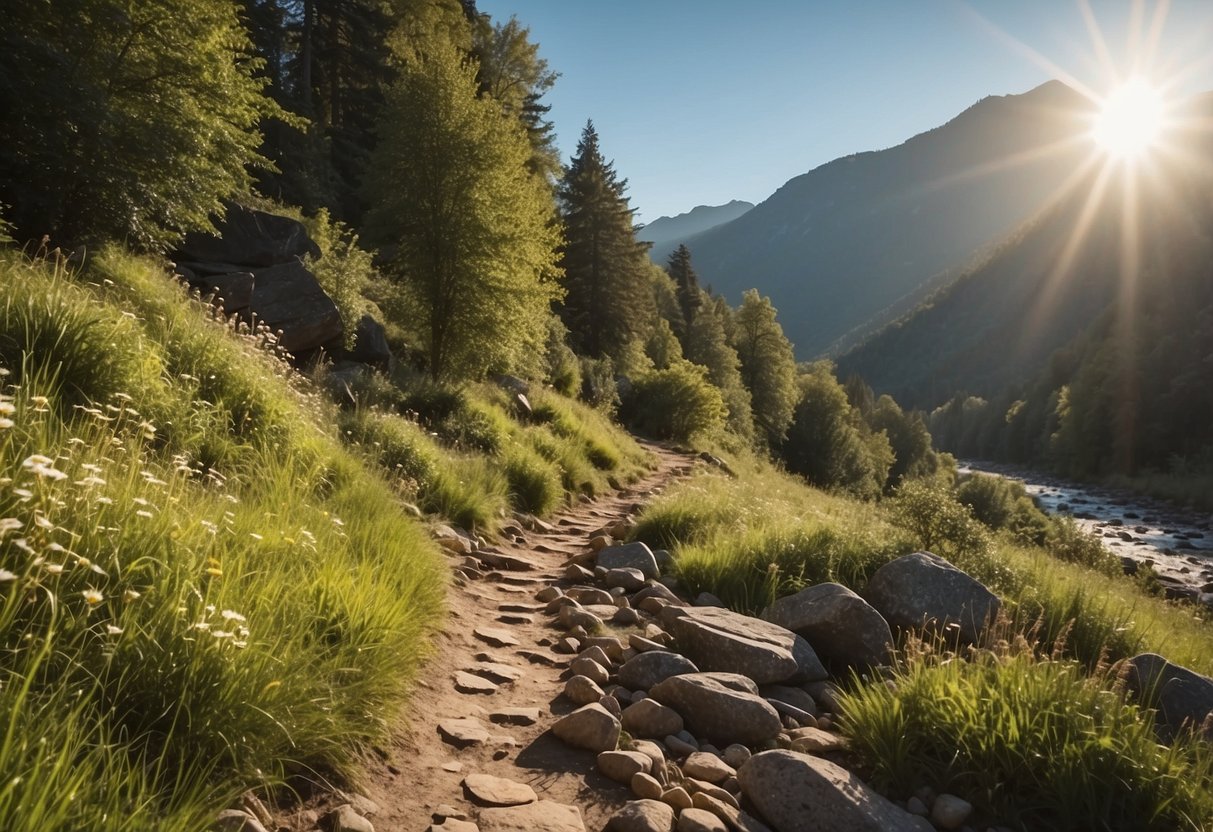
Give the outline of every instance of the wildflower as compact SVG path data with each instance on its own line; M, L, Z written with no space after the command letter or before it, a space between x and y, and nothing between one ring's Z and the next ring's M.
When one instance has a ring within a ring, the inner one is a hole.
M34 522L36 526L45 530L52 530L55 528L53 522L40 513L36 513Z
M9 400L0 400L0 415L9 416L13 415L15 412L15 407Z
M86 444L84 440L78 437L71 437L67 440L69 445L78 446L82 446Z
M103 486L107 484L107 481L95 475L90 475L90 476L77 481L74 483L78 486L89 488L97 486Z
M42 568L51 575L59 575L64 571L64 567L62 564L54 563L45 563Z
M113 505L113 499L109 497L105 496L100 496L95 499L96 504L109 505Z
M142 595L138 591L131 589L126 589L123 594L123 600L128 603L138 599Z
M201 631L208 631L211 626L210 622L204 621L200 621L193 624L193 629Z
M0 518L0 539L9 532L22 528L24 524L22 521L16 518L6 517L8 518Z
M264 539L262 535L257 533L250 532L250 537L256 540L260 541Z
M221 616L226 620L231 621L244 622L247 620L245 616L239 613L229 609L225 609L221 612Z
M213 567L208 567L205 571L206 574L217 578L222 578L223 574L222 570L218 567L211 566Z
M231 632L220 630L214 630L211 634L217 639L227 639L234 638L235 634Z
M135 512L136 516L150 519L154 516L151 512L144 510L139 510Z
M45 396L32 396L30 400L33 405L36 412L46 412L49 405L49 399Z
M124 632L123 628L118 627L112 624L106 624L106 631L108 635L114 636L122 634Z
M101 467L95 464L91 463L82 463L80 466L82 469L91 474L98 474L102 471Z
M11 419L0 417L0 429L8 429L13 427L15 423Z
M105 599L103 595L100 591L90 588L82 591L82 595L87 604L91 607L98 605Z
M18 576L14 573L6 569L0 568L0 582L10 582L17 579Z

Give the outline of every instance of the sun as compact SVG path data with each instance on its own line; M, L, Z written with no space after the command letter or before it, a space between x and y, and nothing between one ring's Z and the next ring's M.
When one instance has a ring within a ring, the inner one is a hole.
M1095 120L1092 135L1097 145L1112 157L1124 160L1131 160L1139 157L1153 147L1163 130L1165 118L1165 107L1162 95L1144 79L1136 76L1115 89L1103 99L1101 109Z

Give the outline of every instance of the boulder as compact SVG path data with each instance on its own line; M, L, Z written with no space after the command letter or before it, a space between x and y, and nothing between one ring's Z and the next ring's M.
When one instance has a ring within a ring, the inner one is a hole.
M546 800L540 800L533 803L505 808L492 808L481 811L478 820L480 832L586 832L579 808Z
M284 332L279 345L295 355L332 343L341 337L343 330L340 315L337 308L308 269L297 261L255 271L252 297L250 307L258 322L268 325L271 330Z
M211 296L218 306L217 299L222 299L222 309L228 315L248 309L251 305L254 287L254 275L249 272L233 272L225 274L204 277L192 283L204 297Z
M593 703L584 706L563 717L552 726L552 733L569 745L597 752L615 749L620 734L620 723L614 716L599 704Z
M828 675L813 649L804 638L780 626L721 608L711 607L668 607L662 611L663 619L669 624L681 651L702 670L742 674L760 684L794 681L801 682L825 679Z
M665 803L655 800L635 800L626 804L612 816L603 832L672 832L675 819L674 809Z
M653 686L649 694L656 700L673 708L681 714L686 724L696 737L721 744L738 743L753 745L773 739L780 733L783 724L774 708L759 696L756 685L747 677L728 673L694 673L673 676Z
M873 607L848 588L836 583L822 583L779 599L762 613L762 618L801 635L812 645L817 654L829 660L850 666L863 667L887 663L893 639L889 624Z
M347 351L345 356L348 360L372 366L385 371L389 370L392 359L392 353L387 341L384 325L368 314L363 314L355 327L353 347Z
M962 641L972 643L977 641L987 622L994 620L1000 608L1000 600L982 584L940 557L928 552L916 552L894 560L878 569L869 582L865 595L867 601L893 626L906 629L925 629L946 634L954 630Z
M618 668L617 677L619 684L632 690L646 690L669 677L682 674L699 672L699 668L690 660L679 654L663 650L657 649L634 656Z
M635 737L659 738L680 732L684 727L684 720L677 711L650 698L646 698L632 704L623 711L621 721L623 729Z
M633 542L621 545L605 547L597 553L597 566L602 567L608 570L620 568L631 568L638 569L646 579L656 579L661 575L652 552L647 545L642 542Z
M597 757L596 762L598 770L609 778L621 783L628 784L636 773L649 773L652 768L653 762L649 756L638 751L603 751Z
M826 760L786 750L775 750L756 754L740 767L738 777L744 795L776 832L800 832L807 829L816 832L930 832L933 826L925 819L912 815L878 794L848 771Z
M1126 662L1126 681L1129 687L1143 702L1158 709L1156 716L1159 732L1168 741L1188 727L1201 731L1207 739L1213 739L1213 726L1206 726L1206 720L1213 709L1213 680L1170 662L1156 654L1139 654Z
M271 266L286 263L307 256L318 258L321 253L319 248L310 238L303 224L292 219L233 204L228 202L225 206L225 216L215 224L219 235L195 232L187 234L179 249L181 259L192 261L216 261L251 266Z

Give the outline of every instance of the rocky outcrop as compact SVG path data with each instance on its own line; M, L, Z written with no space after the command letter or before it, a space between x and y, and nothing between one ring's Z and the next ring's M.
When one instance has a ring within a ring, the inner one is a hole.
M218 235L195 232L186 235L178 250L181 260L230 263L261 267L287 263L307 256L320 257L320 249L310 238L301 222L288 218L227 202L224 217L215 224Z
M1140 654L1126 661L1125 679L1131 691L1146 705L1157 708L1156 718L1159 733L1168 741L1187 729L1198 731L1207 739L1213 739L1213 728L1208 717L1213 711L1213 680L1168 661L1158 654Z
M259 323L266 324L273 331L282 330L279 346L293 354L298 354L338 342L343 332L341 318L336 306L324 291L314 276L297 260L255 271L252 299L250 309Z
M955 636L965 643L976 643L984 627L995 619L1000 608L1000 600L982 584L941 557L928 552L917 552L899 558L884 565L871 577L864 597L892 626L910 630L922 629L949 637Z
M795 594L778 599L761 614L763 619L783 627L805 638L819 655L829 660L849 666L862 667L887 663L893 639L889 624L873 607L848 588L836 583L823 583L805 589Z
M741 674L760 684L794 681L802 682L826 679L827 674L813 649L805 639L780 626L718 607L699 607L691 608L667 607L662 614L676 639L681 651L702 670Z

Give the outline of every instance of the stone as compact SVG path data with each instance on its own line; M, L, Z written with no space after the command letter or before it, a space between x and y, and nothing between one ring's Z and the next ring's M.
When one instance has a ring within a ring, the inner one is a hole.
M779 716L773 707L758 695L756 686L748 677L727 673L696 673L670 677L652 688L649 695L678 711L695 735L720 744L736 743L755 745L774 739L780 733L782 726Z
M726 803L703 792L698 792L692 795L693 806L711 813L724 820L729 828L735 832L772 832L766 825L734 806Z
M578 654L578 658L585 659L590 659L605 668L610 668L612 663L605 651L600 646L590 643L591 639L587 639L584 649Z
M575 675L566 682L563 694L575 704L584 705L598 702L606 695L598 684L593 680L585 676Z
M475 628L473 632L476 637L495 647L515 646L519 646L519 641L507 630L500 628L482 626Z
M597 553L597 565L608 570L620 568L635 568L647 579L656 579L661 575L652 552L647 545L641 542L633 542L625 544L605 547Z
M479 827L474 823L464 820L452 818L448 818L439 824L431 824L428 828L428 832L479 832Z
M698 747L693 743L687 741L676 735L668 735L662 740L669 752L676 758L684 758L697 751Z
M455 689L461 693L470 694L483 694L490 695L498 691L498 685L480 676L463 671L456 671L453 677Z
M690 754L681 766L685 775L715 784L719 784L736 774L735 770L716 755L701 751Z
M677 711L650 698L647 698L629 705L622 713L621 721L623 729L633 736L637 737L658 738L683 731L684 720Z
M193 281L192 285L198 289L203 298L210 296L216 304L221 306L226 314L241 312L249 308L252 301L254 285L254 274L246 271L237 271L225 274L213 275ZM221 298L223 303L217 304Z
M617 637L611 636L595 636L587 639L585 643L586 647L596 647L602 650L608 660L612 662L621 660L623 656L624 646L623 642Z
M439 721L438 730L444 741L459 747L482 744L489 740L490 735L486 727L477 718L461 718Z
M614 606L614 597L608 592L604 590L592 587L572 587L565 591L566 596L572 598L582 605L590 605L601 604Z
M667 651L655 645L658 649L642 652L619 667L617 674L619 683L631 689L648 690L654 685L672 676L699 672L699 668L690 660L679 654Z
M486 809L481 812L478 819L480 832L586 832L579 809L575 807L546 800L540 800L534 803L511 807Z
M661 746L657 743L653 741L642 739L633 739L632 745L632 749L648 756L653 763L654 768L664 765L665 761L664 753Z
M571 581L580 582L592 580L594 576L592 572L584 567L577 564L570 564L565 570L563 574L565 579Z
M253 271L254 281L249 307L257 323L267 325L271 331L283 331L278 345L295 356L335 342L342 336L343 329L339 311L314 276L301 262L295 261Z
M677 813L684 809L689 808L693 805L690 793L683 786L676 786L663 792L661 797L661 801L672 807Z
M576 675L580 675L588 678L600 686L607 684L610 678L609 671L599 663L589 658L575 658L570 665L570 670Z
M563 592L559 587L553 586L547 586L537 592L535 596L536 600L543 603L547 603L563 596Z
M911 796L906 802L906 809L910 814L925 817L929 814L929 811L921 799L916 796Z
M806 685L806 690L813 698L815 702L819 703L831 713L839 713L842 694L841 690L830 681L819 681Z
M345 352L346 359L371 366L386 372L390 367L393 360L384 325L369 314L362 314L355 327L353 347Z
M504 778L482 773L468 774L463 781L463 785L470 797L481 805L494 806L514 806L533 802L537 800L537 796L533 789L528 785Z
M678 597L675 593L663 584L659 583L655 583L649 585L635 593L632 599L633 604L638 605L642 602L650 598L655 598L663 601L670 605L681 606L687 606L686 602Z
M630 567L622 567L608 570L604 578L605 584L609 587L617 587L629 592L633 592L643 587L646 582L645 575L638 569Z
M722 819L708 811L691 807L682 811L677 819L676 832L728 832L728 828Z
M801 635L811 644L818 655L828 660L852 667L866 667L888 663L893 639L890 627L880 613L853 591L837 583L822 583L777 600L762 613L762 618Z
M633 775L630 782L631 791L640 798L645 799L659 800L663 791L663 787L659 781L648 773L641 772Z
M522 726L534 725L540 719L541 713L539 708L513 707L511 708L503 708L490 713L489 718L493 723Z
M804 727L795 730L792 734L791 750L802 753L815 754L837 751L845 748L847 744L845 740L837 735L812 727Z
M262 824L267 827L275 826L273 815L263 801L251 790L244 792L241 796L241 803L243 804L245 811L251 814Z
M517 667L499 662L491 661L482 661L477 665L467 668L468 672L476 674L498 683L514 682L523 678L526 674Z
M932 807L930 817L935 826L941 829L948 830L959 829L971 815L973 808L971 804L957 796L945 793L938 796Z
M451 773L457 773L463 770L463 764L456 761L449 761L441 765L441 768L445 771Z
M616 625L622 627L628 627L638 625L642 620L640 613L636 610L626 606L621 606L611 617L611 622Z
M619 720L596 702L584 706L563 717L552 726L552 733L567 744L596 752L616 749L621 726Z
M702 670L742 674L761 684L826 679L827 673L808 642L803 638L777 625L721 608L711 607L680 608L667 607L662 614L669 617L668 623L682 652Z
M635 633L631 633L628 637L629 646L638 653L642 653L661 650L665 650L664 645Z
M726 607L721 599L712 593L704 592L700 592L692 602L693 606L702 607Z
M983 585L942 558L928 552L917 552L896 559L884 565L873 574L864 593L866 599L892 626L910 630L925 629L930 632L948 634L952 632L963 642L976 643L985 625L996 618L1001 605L1000 600Z
M1157 708L1156 721L1160 736L1169 741L1188 728L1200 731L1206 739L1213 739L1213 728L1205 726L1206 719L1213 709L1213 680L1168 661L1161 656L1147 653L1135 656L1126 662L1126 681L1130 690L1148 706Z
M219 812L214 827L217 832L267 832L265 825L251 813L242 810L228 809Z
M630 751L615 750L600 752L596 759L597 769L607 777L621 783L630 784L632 777L637 773L648 773L652 770L653 762L647 755L638 751Z
M320 248L311 240L303 224L293 219L226 202L224 216L214 224L218 235L201 232L192 232L186 235L178 250L181 259L193 261L216 261L252 266L268 266L288 262L305 257L320 258Z
M599 704L601 705L616 718L619 719L622 717L622 706L620 702L614 695L606 694L599 700Z
M345 803L335 808L323 816L319 823L320 827L328 832L374 832L374 828L371 822L357 813L351 805Z
M722 755L724 761L735 769L739 767L752 756L751 750L742 744L734 743L725 748Z
M559 641L553 648L554 651L567 654L575 653L580 649L580 642L576 637L568 636Z
M802 688L777 685L761 687L761 693L768 701L775 700L792 706L801 711L815 716L818 712L817 704L810 693Z
M604 832L672 832L675 819L674 809L665 803L655 800L643 799L629 802L613 815L604 828Z
M930 832L931 825L922 818L914 816L872 790L852 773L826 760L786 750L773 750L756 754L739 769L738 776L744 794L763 818L779 832L796 832L810 829L820 832Z

